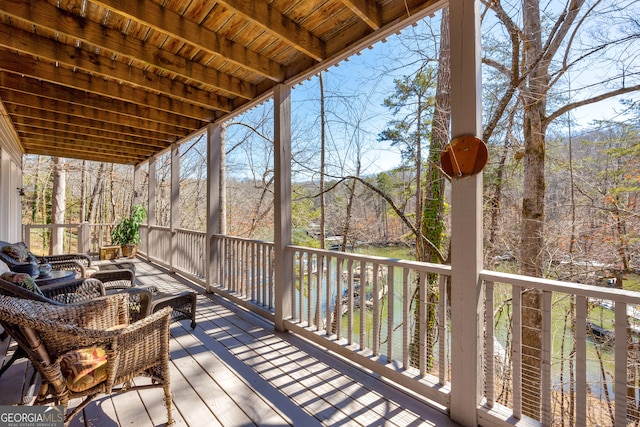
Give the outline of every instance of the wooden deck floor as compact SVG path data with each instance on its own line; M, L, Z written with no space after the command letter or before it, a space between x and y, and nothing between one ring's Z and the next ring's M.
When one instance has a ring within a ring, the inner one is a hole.
M188 320L173 323L171 328L172 388L175 410L176 425L199 426L303 426L454 426L447 416L389 385L355 368L291 334L275 332L272 324L229 303L218 296L198 294L197 328L191 331ZM167 419L160 388L141 392L133 392L97 399L72 421L72 426L134 426L139 427L164 425ZM145 262L136 260L137 279L144 284L154 284L165 292L199 288L186 280L158 269ZM24 358L12 366L0 380L0 405L11 405L19 402L24 383L32 371ZM11 354L15 345L6 340L0 343L0 360Z

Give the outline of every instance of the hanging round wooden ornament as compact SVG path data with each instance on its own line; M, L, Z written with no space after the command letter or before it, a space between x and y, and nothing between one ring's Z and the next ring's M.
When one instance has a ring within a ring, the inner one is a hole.
M445 173L452 177L461 177L476 174L483 170L488 160L488 150L486 144L480 139L471 135L464 135L453 139L447 146L441 155L441 166Z

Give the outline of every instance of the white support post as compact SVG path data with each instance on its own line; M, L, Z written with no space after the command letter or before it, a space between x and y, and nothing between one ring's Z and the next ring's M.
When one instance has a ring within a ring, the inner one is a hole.
M293 266L292 259L286 252L286 247L292 243L291 204L291 108L290 87L282 84L276 86L274 90L274 134L275 138L274 145L275 189L274 202L275 210L274 214L275 270L275 328L280 331L285 331L284 320L291 318L291 296L293 284Z
M482 268L482 173L474 175L452 179L452 220L451 255L452 275L451 298L451 419L465 426L474 426L478 424L477 409L482 397L483 287L478 276ZM450 3L451 77L451 95L452 137L467 135L481 136L481 73L479 0L460 0Z
M89 254L91 249L91 244L90 240L91 236L91 225L85 221L80 224L78 228L78 252Z
M12 217L11 207L12 203L11 203L18 191L17 188L20 187L12 188L11 160L9 154L5 150L0 147L0 200L6 201L0 207L0 240L5 240L9 242L12 242L17 239L10 239L11 234L10 229ZM23 240L21 237L16 240Z
M180 225L180 207L179 198L180 167L179 144L173 144L171 148L171 195L170 218L170 267L171 271L174 271L178 261L177 256L178 252L177 248L178 244L178 238L177 229Z
M206 259L208 260L206 282L207 292L211 292L211 286L220 286L220 272L221 264L220 253L217 249L215 235L220 233L221 216L220 201L220 193L221 188L220 179L222 156L222 139L223 135L221 125L209 124L207 130L207 172L207 208L208 210L207 221Z
M155 242L152 229L156 224L156 189L157 185L156 162L156 158L152 156L149 160L148 169L148 188L147 211L147 222L148 226L147 237L147 259L150 259L151 255L154 254L154 248L153 246Z

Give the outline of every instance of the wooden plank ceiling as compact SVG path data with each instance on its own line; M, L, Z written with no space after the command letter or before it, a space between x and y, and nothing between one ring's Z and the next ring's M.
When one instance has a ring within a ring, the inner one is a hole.
M223 120L269 97L274 86L280 83L295 84L410 24L441 7L443 0L95 0L0 0L0 98L17 133L24 153L136 165L212 122Z

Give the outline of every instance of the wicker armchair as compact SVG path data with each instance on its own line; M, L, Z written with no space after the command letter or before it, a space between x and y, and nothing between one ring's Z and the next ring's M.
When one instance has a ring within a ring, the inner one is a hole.
M0 279L0 295L10 296L48 303L54 305L62 305L90 301L106 295L106 290L103 283L95 279L81 279L53 285L41 289L39 294L13 283ZM139 320L150 314L153 308L151 304L152 294L148 289L140 288L126 289L129 300L129 320ZM22 348L18 348L0 370L0 378L17 359L27 356ZM0 336L3 341L6 337L6 329ZM158 311L159 307L152 311Z
M135 323L129 323L129 300L125 294L114 294L78 304L59 305L46 302L0 295L0 323L26 353L41 376L43 382L34 404L44 405L52 403L62 405L65 411L65 425L93 399L100 393L108 394L157 387L163 387L168 420L167 424L173 424L169 369L169 325L171 318L171 308L167 307ZM149 384L132 384L131 380L141 376L152 378ZM75 398L85 399L71 411L67 411L69 401ZM88 361L98 367L88 372L77 365ZM84 355L94 355L90 360Z

